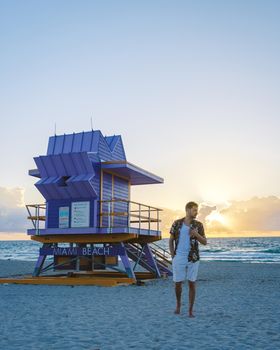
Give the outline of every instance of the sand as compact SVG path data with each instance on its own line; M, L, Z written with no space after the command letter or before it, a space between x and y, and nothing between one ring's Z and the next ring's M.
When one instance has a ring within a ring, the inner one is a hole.
M114 349L179 349L280 349L280 266L276 264L247 264L239 262L207 262L201 261L197 289L197 295L195 307L195 319L187 318L187 285L184 285L183 296L184 301L181 315L174 315L175 299L172 278L151 281L143 286L123 286L113 287L79 286L75 287L18 285L0 285L0 349L86 349L90 350L99 349L105 350ZM31 272L35 262L0 261L0 275L5 276Z

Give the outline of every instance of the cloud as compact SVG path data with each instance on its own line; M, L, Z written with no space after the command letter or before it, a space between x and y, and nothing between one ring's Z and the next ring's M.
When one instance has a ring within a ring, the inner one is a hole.
M161 225L161 229L163 237L169 237L169 233L171 226L174 221L175 220L184 217L184 211L180 210L173 210L165 208L164 207L162 212L160 212Z
M205 224L207 216L209 216L215 209L216 211L216 206L212 206L205 204L201 204L199 208L199 212L197 218L197 219Z
M254 197L248 200L228 202L226 208L222 209L219 205L215 206L201 203L198 218L199 221L203 222L208 233L233 233L245 231L280 231L280 198L273 196L267 197ZM27 213L24 204L24 189L18 187L9 189L10 188L0 187L0 232L10 232L25 233L27 229L31 227L30 223L27 219ZM164 237L168 237L170 228L174 220L184 216L185 214L183 210L173 210L165 208L161 214L161 229Z
M25 232L28 226L27 214L24 205L24 189L18 187L9 189L11 188L0 187L0 232Z
M238 234L244 232L247 234L251 232L262 232L267 234L272 231L280 231L280 198L273 196L269 196L267 197L254 197L248 200L236 201L230 201L225 204L223 208L221 204L213 206L204 203L200 205L199 212L197 219L203 223L208 234L217 234L221 235L225 234L228 236ZM164 237L168 237L171 224L176 219L184 216L184 211L176 211L165 208L161 216L162 222L161 227Z
M18 207L23 207L24 205L24 189L19 187L11 188L0 187L0 207L9 207L13 208Z
M258 198L260 197L254 197L248 200L242 201L232 201L230 206L225 209L220 211L221 215L225 218L229 225L232 230L240 230L242 231L255 230L259 231L264 230L280 230L280 198L273 196Z
M161 229L163 237L169 237L169 231L172 224L176 219L182 218L186 215L184 210L173 210L166 208L164 208L160 215L161 221ZM206 204L202 204L199 208L199 213L197 219L197 220L201 221L204 225L208 224L206 219L209 214L215 210L216 210L216 206L211 206Z

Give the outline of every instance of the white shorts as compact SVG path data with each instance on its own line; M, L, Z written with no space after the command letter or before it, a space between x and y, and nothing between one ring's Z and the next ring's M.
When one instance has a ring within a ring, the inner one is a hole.
M186 277L190 281L195 282L197 278L199 265L199 261L193 262L188 262L188 258L187 256L179 255L175 255L175 256L172 261L173 279L174 282L180 282L185 281Z

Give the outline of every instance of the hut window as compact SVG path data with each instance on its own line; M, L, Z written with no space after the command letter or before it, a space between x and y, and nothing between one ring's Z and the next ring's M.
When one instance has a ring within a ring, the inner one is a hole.
M61 177L61 178L58 183L59 186L62 187L66 187L67 185L66 181L71 177L69 176L65 176Z

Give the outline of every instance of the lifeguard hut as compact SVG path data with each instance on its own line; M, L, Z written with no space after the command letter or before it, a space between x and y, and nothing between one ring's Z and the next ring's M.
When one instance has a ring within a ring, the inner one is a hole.
M171 274L168 253L154 242L161 240L160 221L160 210L147 204L138 203L131 200L131 186L163 183L163 179L127 161L121 136L117 135L106 137L98 130L50 137L46 154L34 158L37 168L29 171L29 175L40 179L34 184L45 199L45 204L26 205L33 228L28 230L31 239L43 243L30 283L63 284L84 284L115 285L119 283L133 283L146 278L157 278ZM51 270L55 275L49 276Z

